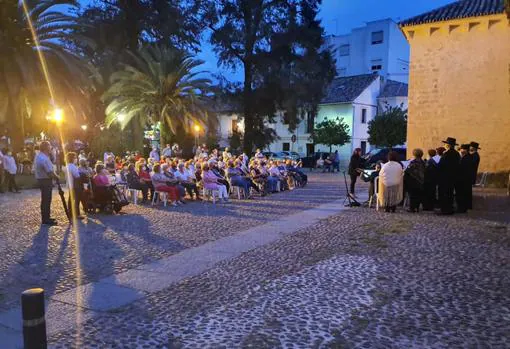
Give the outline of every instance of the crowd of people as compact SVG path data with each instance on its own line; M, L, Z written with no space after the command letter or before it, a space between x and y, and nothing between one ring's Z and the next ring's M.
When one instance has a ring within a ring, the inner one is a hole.
M438 214L449 215L456 213L465 213L472 208L472 187L476 181L480 158L478 151L480 148L478 143L463 144L457 149L456 139L448 137L444 142L444 146L428 150L428 159L424 160L424 153L422 149L414 149L412 160L404 162L399 162L397 153L391 151L385 164L378 163L374 171L368 174L362 168L361 149L356 149L352 155L349 167L349 173L351 178L350 195L355 198L355 184L358 177L369 183L369 196L373 196L376 192L379 206L384 208L386 212L395 212L397 206L403 203L405 194L409 199L409 212L416 213L420 211L433 211L436 207L440 209ZM378 177L378 188L374 186Z
M206 146L197 147L195 157L186 160L180 157L179 146L167 146L161 151L155 146L147 159L138 152L127 152L121 156L117 156L108 148L101 159L88 158L85 151L77 153L73 152L66 153L67 183L70 193L69 206L73 211L73 215L80 219L84 217L80 212L87 212L91 193L96 199L99 192L101 196L107 195L109 187L120 186L141 194L143 204L154 201L160 193L165 193L171 206L185 205L186 200L202 200L201 193L215 191L220 201L227 202L233 188L237 187L244 199L251 199L255 192L262 196L303 186L307 184L307 176L293 160L275 161L266 159L259 151L250 159L246 153L234 157L227 147L221 154L216 148L209 152ZM43 224L53 225L57 223L49 216L49 204L51 200L51 192L47 189L57 177L50 159L51 145L47 142L41 142L40 151L35 160L35 176L39 182L42 198L41 211Z

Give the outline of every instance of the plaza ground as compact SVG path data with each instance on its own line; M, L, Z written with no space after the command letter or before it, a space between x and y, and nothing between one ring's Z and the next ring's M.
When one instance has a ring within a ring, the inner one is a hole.
M308 187L251 201L232 200L229 204L191 203L179 209L129 205L120 216L95 215L79 225L77 234L68 229L58 199L54 198L54 214L63 224L50 228L39 228L38 191L27 191L19 196L0 194L0 348L16 347L20 329L16 316L21 290L35 286L43 287L52 304L72 320L67 323L49 315L50 347L57 348L445 348L509 348L510 342L510 200L498 191L480 190L476 192L475 211L467 215L440 217L427 213L415 215L401 212L393 215L364 208L347 209L343 207L343 179L337 174L312 174ZM116 299L103 300L102 295L108 295L107 285L127 292ZM97 291L95 296L81 291L85 287ZM91 301L76 299L88 296L95 299Z

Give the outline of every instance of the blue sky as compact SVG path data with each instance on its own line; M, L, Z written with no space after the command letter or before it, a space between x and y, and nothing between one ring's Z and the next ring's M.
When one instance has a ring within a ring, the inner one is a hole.
M320 17L326 30L327 34L342 34L347 33L353 28L361 26L370 21L387 18L391 18L397 21L402 20L453 2L456 0L323 0ZM242 75L240 72L233 72L217 67L217 60L209 45L205 43L199 56L202 59L206 62L204 66L205 70L215 73L221 73L231 80L239 80ZM91 0L81 0L82 4L87 4Z

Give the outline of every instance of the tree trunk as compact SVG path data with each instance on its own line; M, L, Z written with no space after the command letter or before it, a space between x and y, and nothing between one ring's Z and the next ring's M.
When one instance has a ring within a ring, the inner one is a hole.
M132 139L132 146L134 150L139 150L137 151L143 152L143 129L142 127L138 116L137 116L132 119L131 123Z
M244 101L244 128L243 149L248 156L253 152L254 140L253 134L254 132L254 117L252 111L251 105L252 91L252 65L249 60L245 60L244 69L244 89L243 93Z

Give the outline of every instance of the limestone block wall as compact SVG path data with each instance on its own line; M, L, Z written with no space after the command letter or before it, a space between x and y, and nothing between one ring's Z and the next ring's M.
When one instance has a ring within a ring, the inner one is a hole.
M502 15L422 25L402 28L411 45L411 57L409 89L408 156L415 147L426 149L438 147L446 137L456 137L459 144L477 140L482 146L480 171L508 171L510 167L510 26L506 16Z

